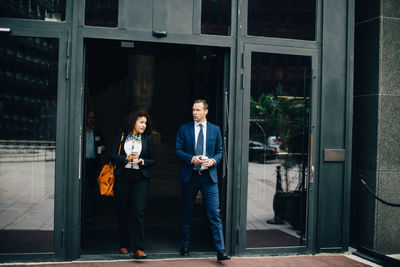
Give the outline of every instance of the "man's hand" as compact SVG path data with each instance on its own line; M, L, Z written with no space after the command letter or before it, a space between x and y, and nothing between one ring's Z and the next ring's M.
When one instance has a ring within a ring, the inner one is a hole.
M194 156L192 161L194 165L203 164L203 167L208 168L214 165L215 164L215 160L213 159L209 159L205 156L199 155L201 156ZM201 159L202 158L204 159Z
M194 156L192 161L194 165L204 164L203 163L207 160L201 160L200 158L204 156L200 155L198 156Z
M205 161L204 159L203 167L208 168L214 165L215 164L215 160L211 159L206 159Z

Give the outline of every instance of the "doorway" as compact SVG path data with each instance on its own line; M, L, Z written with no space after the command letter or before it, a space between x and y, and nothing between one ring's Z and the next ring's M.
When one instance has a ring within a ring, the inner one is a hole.
M306 238L311 235L313 219L313 184L314 165L313 161L315 132L314 128L316 103L311 100L316 98L315 81L312 77L312 70L316 69L316 55L307 51L286 49L253 45L247 45L245 52L245 89L245 100L248 104L243 115L245 136L243 146L248 153L243 159L244 163L243 177L247 176L242 185L246 198L243 203L242 225L241 240L242 251L251 252L260 249L267 249L271 251L278 248L282 251L304 251L311 247L312 240Z
M157 162L151 169L150 188L145 214L145 238L146 250L151 254L178 254L180 245L179 238L180 187L178 177L179 163L174 154L174 149L176 134L180 124L192 120L191 111L193 101L199 98L206 99L210 106L208 120L222 127L223 123L223 104L224 60L228 51L222 48L198 46L94 39L85 39L86 52L85 66L86 116L91 112L95 112L96 128L101 129L105 150L99 156L99 166L109 161L111 146L121 126L124 116L132 110L141 109L149 111L153 122L153 131L152 135L155 146ZM92 197L82 189L82 203L91 202L93 212L92 221L85 221L85 205L82 205L82 217L81 254L117 254L119 250L117 236L117 216L113 197L100 196L95 183ZM193 212L193 221L191 251L196 252L214 251L213 245L199 194ZM85 189L85 178L81 187ZM221 201L225 201L222 194ZM86 165L84 171L88 170Z

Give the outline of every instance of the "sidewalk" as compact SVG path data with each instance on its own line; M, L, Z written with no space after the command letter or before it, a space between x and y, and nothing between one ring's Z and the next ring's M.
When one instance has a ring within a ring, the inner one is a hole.
M326 254L321 254L319 255L283 256L259 257L233 257L231 260L222 262L217 262L215 258L193 259L195 258L182 259L143 260L129 260L107 261L99 261L85 262L81 261L52 263L20 263L0 264L0 266L15 266L46 267L50 266L63 267L71 267L75 266L82 267L106 267L110 266L117 267L138 266L144 267L207 267L211 266L248 267L301 267L306 266L329 267L333 266L348 267L380 266L353 255L337 254L338 255Z

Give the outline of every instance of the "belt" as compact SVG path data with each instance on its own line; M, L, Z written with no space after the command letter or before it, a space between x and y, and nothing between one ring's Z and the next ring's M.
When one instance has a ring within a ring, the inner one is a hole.
M205 170L193 170L193 174L197 175L202 176L208 175L209 177L209 170L207 169L203 169Z

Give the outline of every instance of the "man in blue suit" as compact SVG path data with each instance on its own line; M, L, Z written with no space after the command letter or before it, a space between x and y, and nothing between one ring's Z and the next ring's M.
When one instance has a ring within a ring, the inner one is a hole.
M181 125L177 134L175 150L175 154L181 162L180 177L182 191L181 224L181 247L180 252L183 257L189 255L190 231L192 207L198 191L201 190L206 209L206 214L211 225L211 229L215 247L217 251L217 261L229 260L231 258L226 254L225 249L222 226L220 215L218 185L217 166L222 158L222 140L219 127L211 123L207 122L206 117L208 110L208 103L204 100L196 100L193 105L192 112L194 121Z

